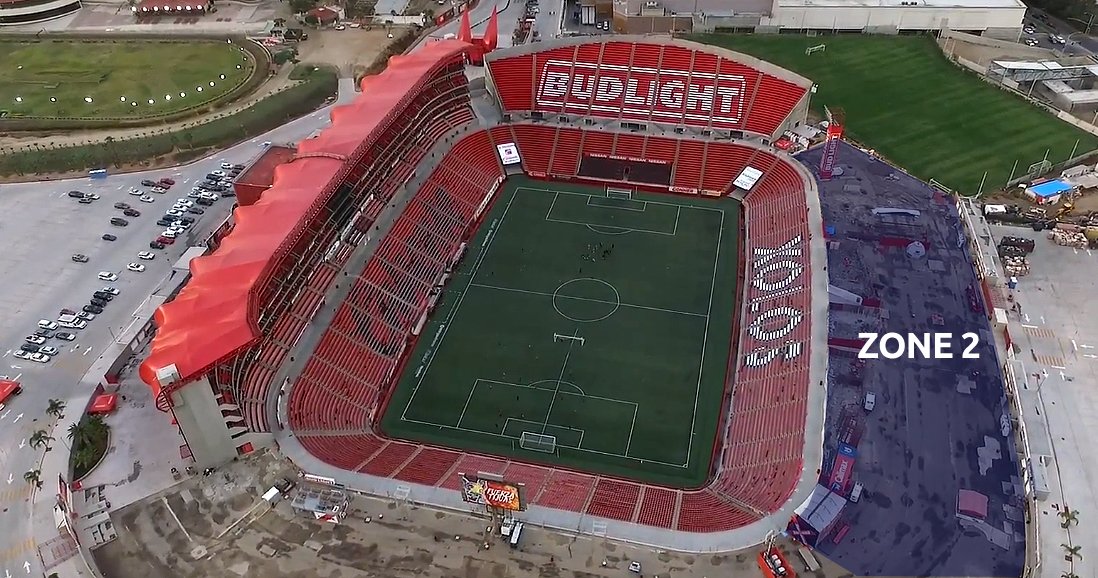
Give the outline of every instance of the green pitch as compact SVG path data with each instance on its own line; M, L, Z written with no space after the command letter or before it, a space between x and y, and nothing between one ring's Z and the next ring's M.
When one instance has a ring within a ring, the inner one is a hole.
M386 409L381 426L391 436L680 487L697 487L707 479L729 360L739 249L739 204L734 201L633 193L629 199L597 188L542 183L513 178L503 187L444 293Z
M238 45L225 42L189 39L185 41L136 40L132 39L87 41L79 40L20 41L11 39L0 41L0 113L7 117L72 118L96 119L111 118L132 119L165 115L214 101L245 82L253 72L255 63Z
M1071 156L1098 148L1098 137L1080 130L1010 93L999 89L948 61L932 39L923 37L850 35L815 37L785 35L699 35L692 39L750 54L803 75L818 84L818 92L811 97L814 108L821 112L824 105L846 109L848 135L924 180L934 179L964 194L976 194L987 171L984 191L1001 189L1006 184L1017 161L1016 177L1028 172L1029 166L1046 158L1053 163L1065 162ZM805 48L825 44L827 49L806 56Z

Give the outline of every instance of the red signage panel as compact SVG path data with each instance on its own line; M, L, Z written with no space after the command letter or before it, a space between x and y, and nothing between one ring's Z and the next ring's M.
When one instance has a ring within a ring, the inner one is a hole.
M668 68L654 68L550 59L543 61L537 77L536 106L538 110L553 110L642 121L709 126L727 129L740 128L746 106L747 81L743 75L714 73Z
M828 126L824 148L819 167L820 178L826 180L832 177L838 154L838 146L843 133L843 129L842 125L833 122Z

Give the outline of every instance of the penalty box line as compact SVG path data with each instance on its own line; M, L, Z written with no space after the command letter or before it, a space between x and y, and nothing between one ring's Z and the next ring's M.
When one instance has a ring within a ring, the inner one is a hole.
M626 227L611 224L583 222L553 217L552 213L560 195L566 193L546 190L546 192L554 192L554 197L544 217L544 221L556 223L590 227L591 228L600 228L615 229L620 231L642 233L664 236L673 237L677 236L677 231L681 215L682 206L678 205L668 205L676 207L676 214L671 232L659 230L643 229L632 227ZM590 200L595 197L588 195L581 195L587 197L587 205L591 206ZM540 190L538 189L526 189L529 190ZM592 229L598 232L597 229Z

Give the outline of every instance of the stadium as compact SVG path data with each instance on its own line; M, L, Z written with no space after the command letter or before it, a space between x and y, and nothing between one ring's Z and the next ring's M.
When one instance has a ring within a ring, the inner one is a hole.
M827 285L823 225L814 174L770 143L807 120L812 81L749 56L683 40L625 36L609 40L568 38L491 52L477 68L468 42L443 39L392 60L385 72L363 79L357 101L334 109L331 127L298 145L296 153L273 169L272 184L252 203L242 202L211 253L193 260L188 284L156 313L157 334L140 371L162 410L170 413L198 465L214 465L274 444L313 479L419 503L461 507L477 481L511 488L526 520L689 551L731 550L760 542L784 526L815 485L821 468L827 367Z

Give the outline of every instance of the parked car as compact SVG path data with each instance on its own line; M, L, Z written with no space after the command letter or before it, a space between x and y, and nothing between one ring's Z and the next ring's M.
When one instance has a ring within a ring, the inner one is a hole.
M58 328L58 324L56 322L44 319L38 321L37 326L42 329L55 330Z
M128 204L123 202L118 202L113 205L114 208L122 210L129 209L132 207Z
M142 202L149 203L155 202L155 198L147 195L144 195L138 199Z
M116 241L117 239L116 235L110 234L104 234L103 236L102 234L102 239L108 241Z
M60 351L56 348L51 346L40 347L39 352L40 354L51 356L57 355Z
M81 198L78 201L79 204L92 204L94 200L89 197L86 196Z
M127 265L127 270L134 272L142 272L146 269L145 265L137 263L132 262Z
M84 198L84 193L81 191L73 190L68 192L68 196L72 198L75 198L80 199Z
M108 293L115 296L119 295L119 290L112 286L106 286L99 290L105 293Z
M101 280L112 282L117 280L117 274L110 272L104 271L98 273L97 277Z
M147 186L149 187L156 186L156 182L149 179L145 179L141 181L142 186Z
M115 217L110 219L110 223L115 226L123 227L128 226L129 222L121 218Z
M20 346L20 350L25 352L34 353L39 351L40 347L39 345L27 343L25 343Z
M38 335L32 335L24 338L27 343L38 345L44 344L47 341L46 338Z
M163 236L159 236L156 241L163 245L170 245L174 244L175 240L174 238L165 237Z
M100 306L90 304L83 306L83 312L90 314L97 314L102 313L104 309Z
M71 341L75 339L75 334L67 332L59 332L55 334L56 338L67 341Z
M86 255L82 254L75 254L71 256L73 261L79 263L86 263L90 260Z
M129 195L135 196L139 196L143 194L143 193L140 189L136 188L130 188L128 192Z
M159 180L159 184L162 186L166 185L170 187L170 186L175 184L177 182L173 179L168 177L164 177Z
M156 255L154 253L147 251L142 251L138 253L139 259L144 260L154 260Z
M127 209L122 213L125 215L129 217L139 217L141 214L138 210L134 209Z
M151 249L161 250L165 248L165 245L156 241L152 241L149 245Z

